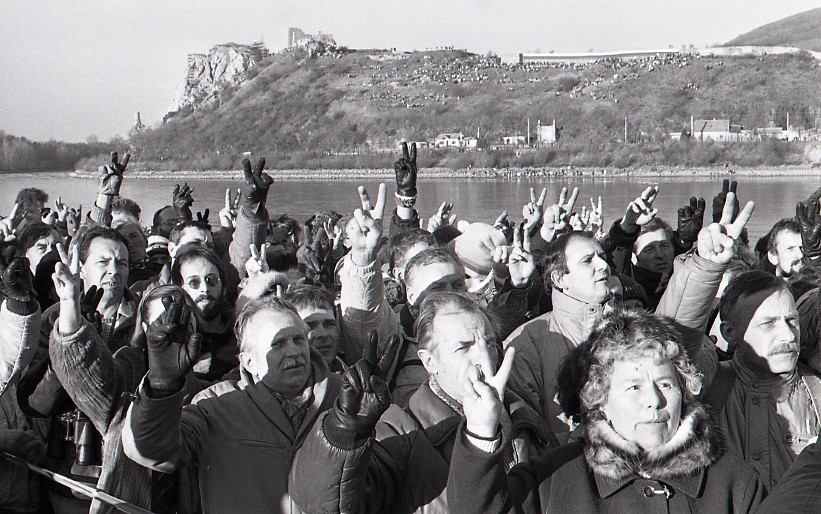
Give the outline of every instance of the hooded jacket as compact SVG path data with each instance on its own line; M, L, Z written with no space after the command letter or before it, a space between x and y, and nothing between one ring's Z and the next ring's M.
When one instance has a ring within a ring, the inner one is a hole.
M753 511L762 500L764 488L755 471L738 458L724 452L720 434L702 406L693 406L685 414L677 431L669 441L660 447L647 451L620 436L600 414L594 414L588 422L585 442L575 442L515 467L506 476L500 450L489 453L473 446L461 428L457 437L448 484L448 503L451 513L556 512L657 512L662 513L721 512L744 513Z

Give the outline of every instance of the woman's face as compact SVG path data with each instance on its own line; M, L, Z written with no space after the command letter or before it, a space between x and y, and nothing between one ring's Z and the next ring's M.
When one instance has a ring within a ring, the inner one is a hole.
M657 364L653 357L648 356L635 359L614 362L607 400L602 409L616 432L626 439L637 444L646 450L658 447L668 442L676 432L680 424L682 408L682 393L674 365L669 361Z

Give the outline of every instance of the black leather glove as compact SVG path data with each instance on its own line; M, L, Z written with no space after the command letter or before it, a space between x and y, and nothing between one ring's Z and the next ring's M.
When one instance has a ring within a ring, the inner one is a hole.
M37 465L41 465L45 462L46 447L42 440L35 434L31 432L18 429L2 429L0 432L0 452L5 452Z
M3 291L8 298L24 302L28 302L35 298L35 295L32 283L32 276L28 259L24 257L15 257L2 272L2 283Z
M393 336L388 340L382 355L377 362L378 335L372 331L361 360L344 372L342 386L334 407L325 422L324 429L329 440L334 443L341 441L351 441L351 434L358 440L367 439L372 434L379 419L390 405L390 394L386 380L399 346L399 336ZM340 446L349 446L343 442Z
M80 300L80 310L82 317L90 323L97 329L98 333L102 331L102 318L101 313L97 312L97 308L106 290L93 285L84 293Z
M686 244L694 243L698 239L698 234L703 226L703 219L706 203L703 198L690 197L689 201L689 205L678 209L678 236L681 241Z
M713 207L713 222L718 223L721 219L726 200L727 194L731 192L736 194L737 184L736 180L731 182L727 179L723 179L722 190L713 199L712 203ZM734 202L734 206L732 219L730 221L734 221L740 211L740 206L736 195Z
M813 204L809 205L799 201L796 206L796 216L801 226L802 246L804 256L809 259L814 259L821 256L821 207L817 199Z
M193 189L188 186L186 182L181 186L178 184L175 185L172 195L172 203L179 222L190 221L193 219L191 208L191 206L194 202L192 195Z
M265 158L261 157L252 171L251 164L248 159L243 159L244 176L246 183L242 196L242 205L253 214L257 215L261 215L267 200L268 191L274 180L266 173L262 173L266 162Z
M120 163L117 152L111 152L111 163L100 167L100 186L99 193L110 196L119 196L120 189L122 182L123 174L130 159L130 154L126 153Z
M210 209L206 208L204 212L198 211L197 214L197 221L200 222L207 224L210 228L209 214L210 216Z
M186 376L193 368L199 354L201 343L201 335L194 333L190 335L191 310L180 292L161 298L165 310L147 329L147 347L149 367L148 378L151 390L157 392L173 393L182 389Z
M417 175L418 171L416 162L417 158L417 150L416 143L413 143L409 154L407 143L403 142L402 147L403 156L395 162L394 166L396 179L397 191L398 194L405 197L413 197L417 196Z

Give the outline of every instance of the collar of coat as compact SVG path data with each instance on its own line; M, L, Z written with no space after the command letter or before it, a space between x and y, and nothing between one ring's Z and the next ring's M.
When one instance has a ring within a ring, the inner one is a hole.
M552 308L551 315L553 319L561 328L562 334L572 339L574 344L578 345L590 334L597 323L601 320L604 313L609 312L610 308L607 304L589 304L571 297L554 287L551 293Z
M703 406L695 405L689 407L676 432L669 442L648 452L635 443L625 439L614 430L599 409L591 414L588 420L586 431L585 458L595 477L600 496L604 498L614 494L637 479L642 478L652 479L664 482L692 497L698 495L703 486L705 470L719 460L725 450L721 434Z

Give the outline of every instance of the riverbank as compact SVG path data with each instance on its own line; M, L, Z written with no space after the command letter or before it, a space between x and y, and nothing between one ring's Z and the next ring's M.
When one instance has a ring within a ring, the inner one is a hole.
M604 178L609 177L705 177L726 175L775 177L782 176L810 176L821 175L821 165L784 166L773 168L745 168L726 166L691 168L668 166L647 166L632 168L578 168L574 167L546 168L502 168L498 169L474 168L470 169L428 168L420 169L419 177L431 179L442 178L499 180L525 178L580 177ZM286 181L345 180L360 179L391 178L395 172L391 169L346 169L344 170L268 170L277 180ZM128 170L127 175L131 178L167 180L215 180L220 181L241 180L244 176L242 170L169 171L153 170ZM69 175L80 178L97 178L97 172L76 170Z

